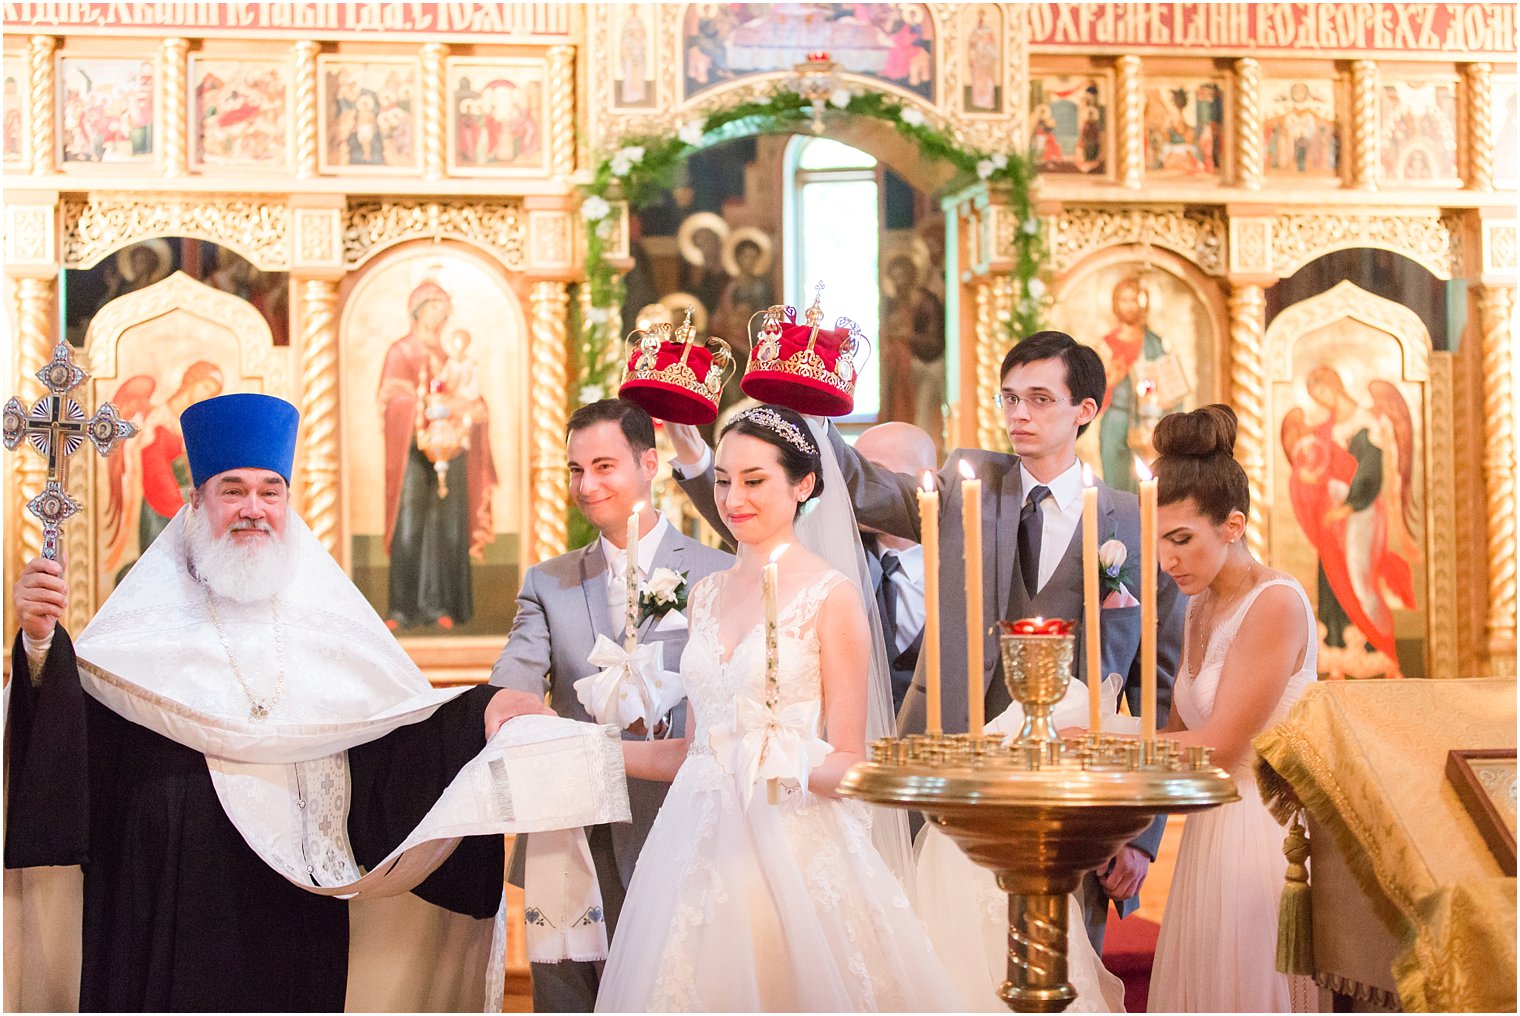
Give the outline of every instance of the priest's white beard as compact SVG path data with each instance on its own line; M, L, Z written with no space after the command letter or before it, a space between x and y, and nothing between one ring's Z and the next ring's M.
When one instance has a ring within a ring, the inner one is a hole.
M209 511L191 506L186 519L185 535L192 572L216 595L243 603L269 600L288 584L297 566L298 547L292 527L287 526L282 534L278 534L264 521L238 520L224 533L213 533ZM229 535L239 529L255 529L268 534L271 539L242 542Z

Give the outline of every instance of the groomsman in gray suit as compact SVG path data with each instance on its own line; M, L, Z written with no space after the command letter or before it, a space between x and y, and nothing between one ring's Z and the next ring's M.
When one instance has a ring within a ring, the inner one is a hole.
M495 696L486 717L488 729L513 716L544 711L544 693L554 714L594 723L575 694L574 683L600 669L586 661L599 633L621 645L626 605L627 521L638 503L652 504L651 485L658 467L653 422L645 410L630 402L611 398L584 406L573 413L566 428L571 498L601 535L591 544L531 567L525 575L510 636L491 674L491 684L506 689ZM600 887L609 936L613 934L626 889L646 836L667 791L667 784L628 779L632 822L589 827L586 832ZM684 574L687 589L707 574L730 567L733 558L682 535L651 507L641 515L638 566L645 582L659 568ZM565 961L531 964L534 1008L539 1012L590 1012L594 1007L603 963ZM676 670L688 636L684 612L674 611L641 623L639 642L663 642L666 669ZM523 885L525 836L518 836L509 869L508 881ZM684 703L655 730L655 736L682 736ZM641 737L642 733L625 732L625 738Z
M964 586L962 510L962 461L982 480L984 676L986 718L994 718L1011 703L1002 675L996 621L1038 616L1068 618L1078 622L1074 676L1085 679L1082 588L1080 519L1082 478L1075 442L1097 414L1106 390L1105 370L1097 353L1061 332L1043 331L1021 341L1003 359L1000 392L985 394L999 404L1014 454L974 449L956 449L936 476L940 491L941 589L958 590ZM831 426L829 435L862 525L917 542L921 537L916 492L923 478L881 469L854 451ZM1164 816L1123 849L1107 869L1089 874L1079 889L1090 939L1101 953L1109 900L1123 917L1138 905L1138 891L1156 854L1164 825ZM1124 693L1134 714L1140 713L1139 606L1100 609L1103 672L1125 676ZM1158 579L1158 727L1165 724L1181 645L1185 599L1164 573ZM1099 482L1099 543L1118 538L1126 545L1131 564L1125 575L1137 575L1140 556L1138 499ZM967 666L965 608L960 596L942 596L942 674L963 674ZM701 508L704 482L698 478L709 453L676 427L676 476ZM967 711L964 681L942 680L942 713L946 732L965 730ZM898 716L902 733L922 732L925 727L924 674L920 666Z

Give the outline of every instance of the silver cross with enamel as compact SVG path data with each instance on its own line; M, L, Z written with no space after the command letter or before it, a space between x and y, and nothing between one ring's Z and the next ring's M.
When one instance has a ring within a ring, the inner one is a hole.
M10 398L3 408L3 442L6 450L13 450L25 439L47 460L47 480L43 489L27 505L29 511L43 523L43 557L57 561L61 523L80 511L81 505L68 494L64 486L67 460L88 438L102 456L111 454L123 441L137 434L137 426L121 418L115 406L106 402L87 420L84 409L67 394L87 380L87 373L73 362L71 348L62 340L54 348L52 359L34 374L51 393L36 401L28 410L17 396Z

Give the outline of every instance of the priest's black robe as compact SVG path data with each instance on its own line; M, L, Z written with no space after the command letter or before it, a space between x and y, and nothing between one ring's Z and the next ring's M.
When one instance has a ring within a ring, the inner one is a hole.
M39 685L34 687L19 634L14 644L8 735L9 797L3 860L7 868L81 864L84 875L81 1011L342 1011L345 1002L349 943L347 902L303 891L268 866L246 843L219 803L204 755L119 716L83 691L70 638L58 627ZM355 859L366 867L377 864L416 826L462 766L483 748L483 713L494 688L478 688L453 699L426 719L349 750L351 800L348 826ZM503 886L503 837L465 838L451 857L413 892L431 903L480 919L495 915Z

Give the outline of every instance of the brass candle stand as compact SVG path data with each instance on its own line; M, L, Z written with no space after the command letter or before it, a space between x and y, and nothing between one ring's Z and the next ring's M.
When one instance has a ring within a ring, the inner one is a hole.
M846 773L839 792L877 804L922 811L977 863L992 870L1009 898L1008 978L997 995L1015 1012L1060 1012L1077 996L1067 977L1068 896L1086 872L1104 865L1159 814L1199 811L1240 799L1231 777L1209 761L1209 749L1162 739L1146 744L1131 738L1096 735L1062 742L1051 727L1050 714L1071 680L1072 635L1004 635L1000 638L1003 669L1011 696L1025 708L1025 726L1015 738L987 734L915 735L871 743L868 760Z

